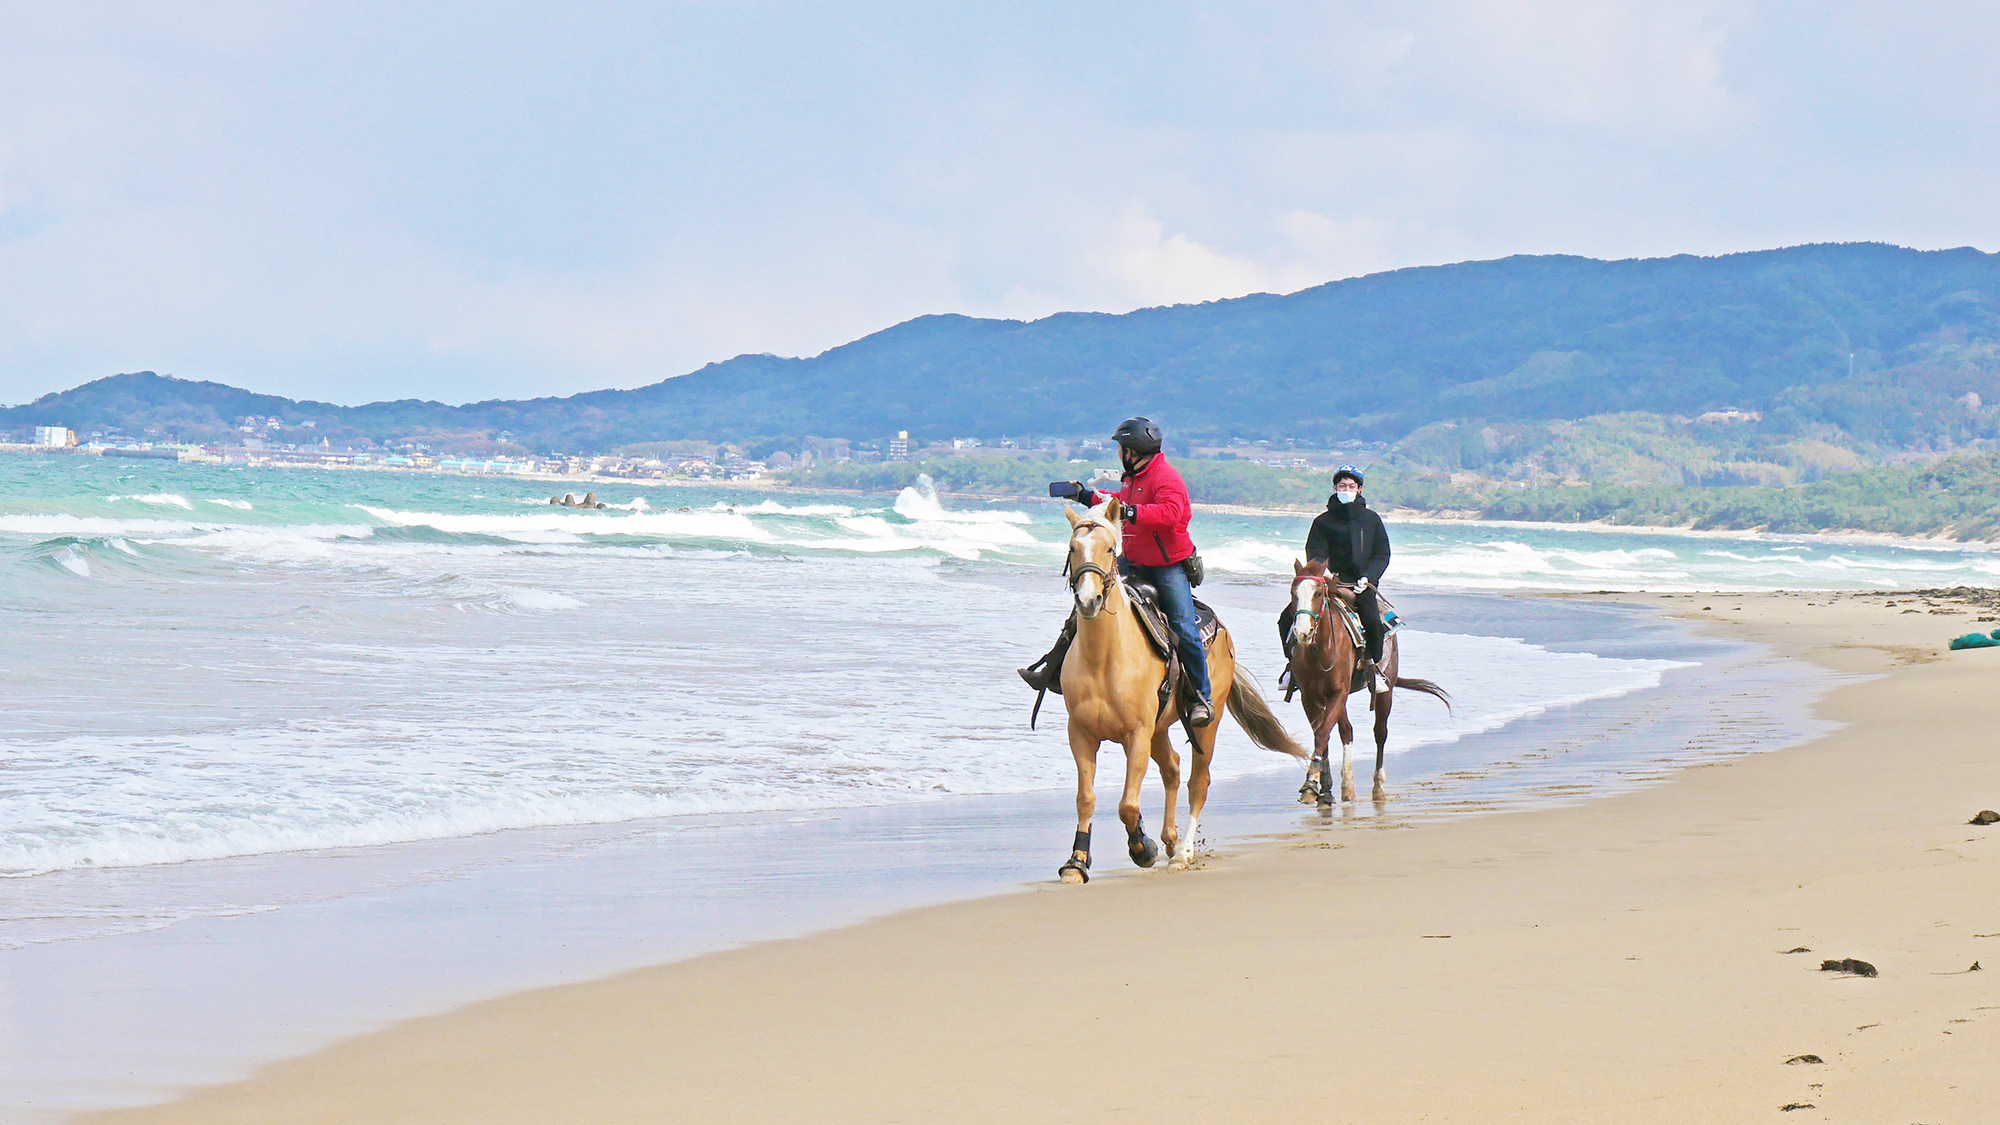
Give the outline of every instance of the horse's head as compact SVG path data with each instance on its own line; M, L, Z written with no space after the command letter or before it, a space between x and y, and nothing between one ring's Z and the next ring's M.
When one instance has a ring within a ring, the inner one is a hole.
M1309 643L1325 607L1323 603L1328 594L1329 583L1324 562L1317 561L1302 563L1295 560L1291 607L1295 612L1291 628L1291 637L1294 645Z
M1068 551L1067 566L1077 611L1086 619L1094 619L1109 599L1111 578L1116 572L1117 557L1122 553L1123 532L1120 520L1121 504L1116 501L1107 501L1081 515L1075 507L1066 505L1064 511L1072 527Z

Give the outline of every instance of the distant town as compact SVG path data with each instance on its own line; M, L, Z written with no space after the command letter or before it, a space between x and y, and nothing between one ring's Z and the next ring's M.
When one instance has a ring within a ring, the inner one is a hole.
M993 458L1037 457L1087 462L1108 457L1108 440L1096 437L961 437L916 444L905 430L877 442L806 438L795 451L689 440L649 443L613 455L473 455L410 439L382 449L335 448L325 436L314 442L315 421L288 423L277 417L245 417L235 426L242 436L235 444L137 440L111 426L82 435L64 426L36 426L29 442L0 442L0 452L92 456L262 467L304 467L661 482L671 481L752 482L820 465L908 462L946 457ZM1295 442L1263 442L1180 448L1178 453L1280 468L1329 468L1338 457L1380 450L1383 443L1368 443L1339 451L1306 448ZM513 435L502 431L494 444L511 444Z

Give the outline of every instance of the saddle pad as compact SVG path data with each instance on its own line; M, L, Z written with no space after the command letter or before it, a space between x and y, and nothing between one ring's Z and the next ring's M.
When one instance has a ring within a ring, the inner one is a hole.
M1198 633L1205 649L1212 647L1221 628L1219 620L1213 608L1196 598L1193 603L1196 611Z
M1337 603L1340 610L1340 617L1348 632L1353 645L1357 652L1365 650L1365 629L1356 611L1343 603Z

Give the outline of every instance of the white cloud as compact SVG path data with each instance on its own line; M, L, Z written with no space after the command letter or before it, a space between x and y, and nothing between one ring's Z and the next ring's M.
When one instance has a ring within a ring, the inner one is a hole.
M749 350L808 355L927 311L1034 316L1278 292L1378 270L1526 251L1620 256L1747 249L1809 240L1872 237L1924 246L2000 243L1999 157L1977 140L2000 115L2000 87L1978 46L2000 36L2000 11L1818 7L1526 0L1157 5L1141 21L1113 8L972 6L925 15L864 2L835 12L748 0L651 5L604 0L545 10L361 3L329 7L207 6L191 21L168 9L34 5L0 39L0 403L114 372L147 368L341 400L409 394L453 400L634 385Z

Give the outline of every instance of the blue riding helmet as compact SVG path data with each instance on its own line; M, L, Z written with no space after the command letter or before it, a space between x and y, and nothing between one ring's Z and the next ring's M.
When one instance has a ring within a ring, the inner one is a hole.
M1343 476L1352 478L1358 486L1365 486L1365 481L1362 473L1356 466L1349 464L1344 464L1337 467L1332 478L1336 485Z

